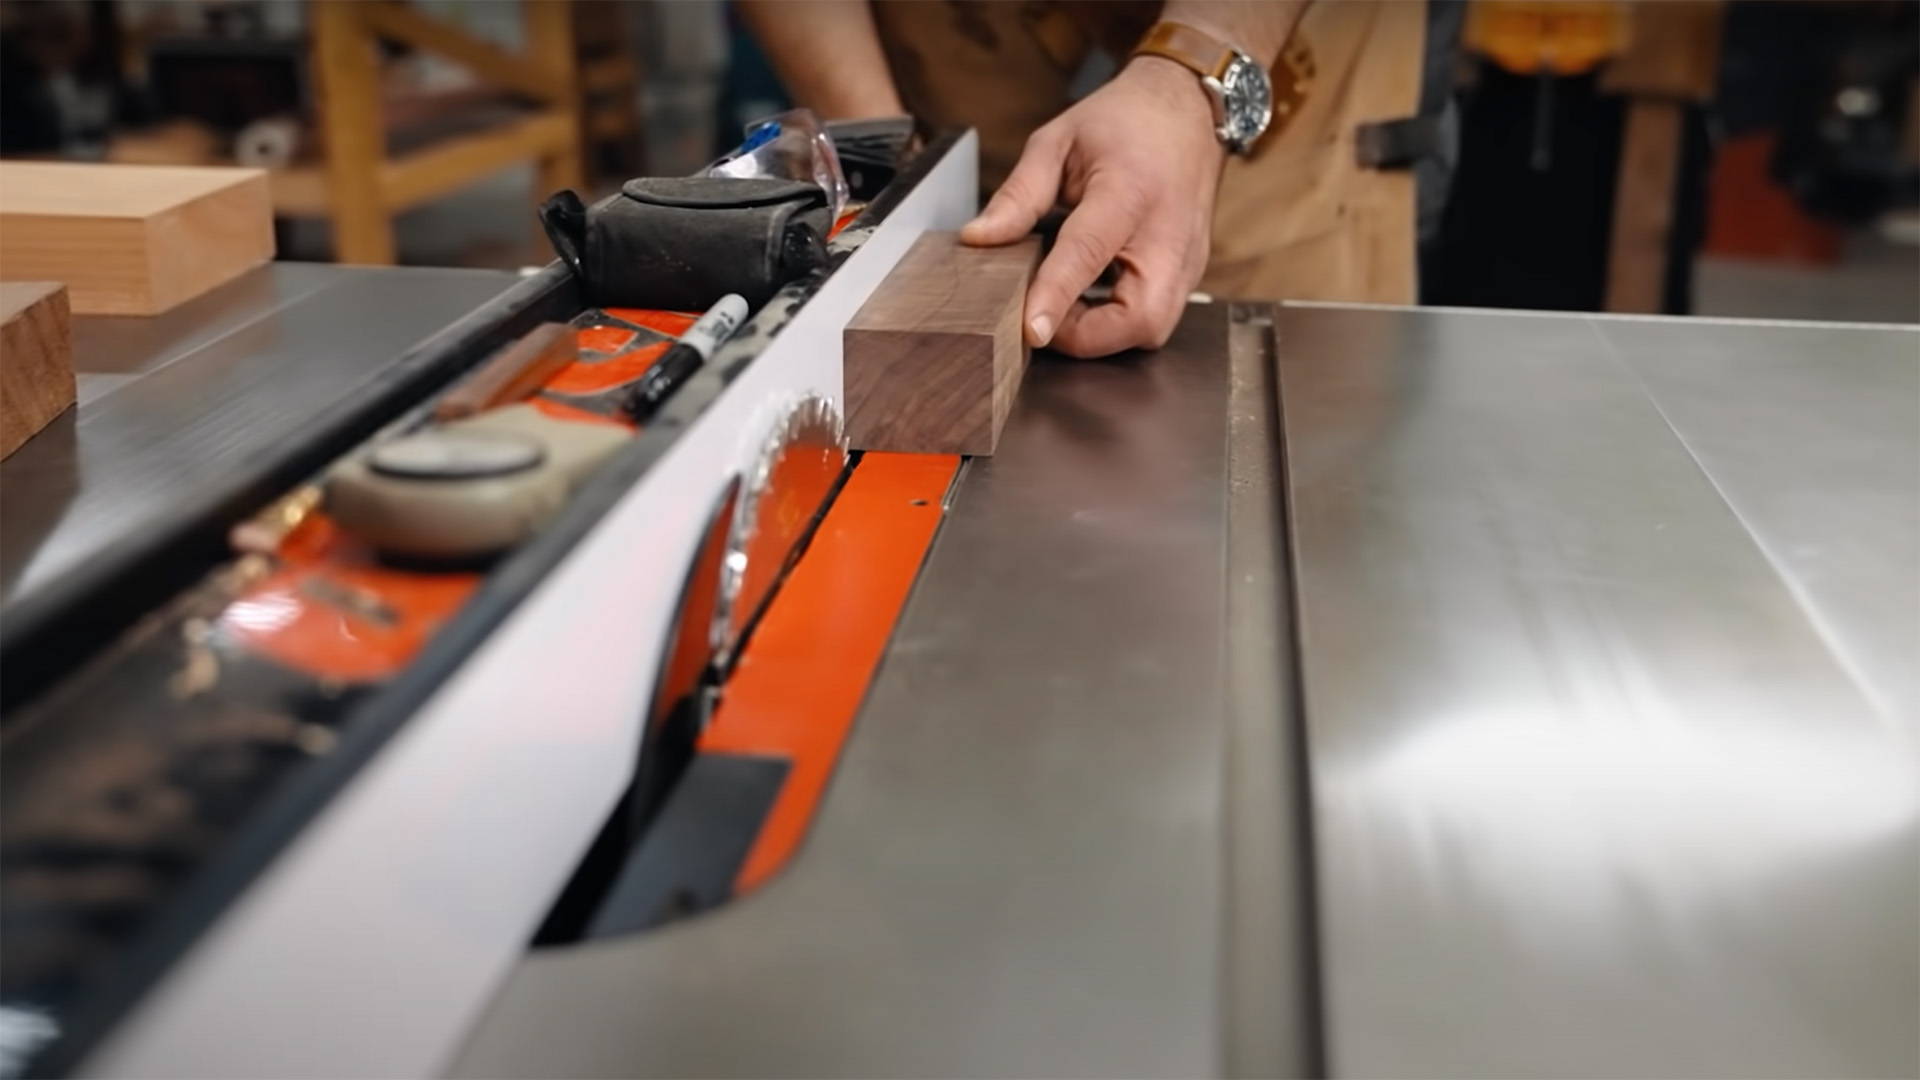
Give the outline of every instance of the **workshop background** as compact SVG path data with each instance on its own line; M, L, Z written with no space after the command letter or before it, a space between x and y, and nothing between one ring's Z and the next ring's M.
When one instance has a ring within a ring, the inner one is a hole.
M509 0L313 3L290 0L6 0L0 3L0 154L9 158L257 165L271 169L281 259L517 268L549 260L530 208L546 188L577 177L603 191L629 175L687 175L736 142L743 123L784 106L781 87L726 2L540 1L567 9L561 21ZM1422 252L1424 303L1866 321L1920 322L1920 4L1904 0L1634 3L1473 0L1453 17L1459 156L1444 217ZM362 79L319 43L363 35L380 41L383 64ZM407 205L389 206L353 178L407 165ZM1080 84L1094 86L1113 60L1095 56ZM378 114L377 132L327 117Z

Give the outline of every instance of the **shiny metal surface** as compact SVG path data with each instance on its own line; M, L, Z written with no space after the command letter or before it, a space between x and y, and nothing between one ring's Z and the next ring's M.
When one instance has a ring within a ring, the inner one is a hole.
M1270 807L1292 792L1229 795L1227 757L1242 742L1234 702L1259 695L1257 672L1228 687L1230 471L1225 306L1194 308L1170 347L1150 360L1083 363L1036 359L996 456L972 462L901 621L813 829L793 866L763 889L715 912L637 937L533 953L517 968L451 1070L458 1076L833 1075L1195 1076L1289 1060L1300 1052L1299 1018L1280 1012L1294 979L1263 991L1276 1010L1239 1053L1223 1054L1223 997L1234 993L1223 956L1230 920L1253 924L1291 904L1256 894L1290 865L1275 857L1250 876L1231 871L1226 819L1245 806ZM1232 850L1285 851L1274 818L1236 823ZM1287 955L1282 944L1255 949L1260 958ZM1229 914L1230 888L1246 911Z
M1300 1077L1325 1075L1319 996L1316 920L1309 877L1306 751L1297 697L1277 406L1273 304L1234 304L1230 332L1231 388L1228 400L1227 691L1230 700L1225 761L1226 788L1222 1032L1222 1074L1229 1077Z
M655 416L632 448L586 482L575 505L493 574L467 604L505 607L489 630L456 617L415 664L454 665L450 674L390 684L381 719L399 724L394 696L405 691L418 709L318 814L83 1066L88 1075L215 1077L418 1077L438 1072L524 953L527 944L628 785L686 565L725 486L748 467L783 405L810 394L839 398L841 329L921 232L962 225L977 210L977 137L968 131L934 140L904 174L915 182L883 193L884 214L834 237L838 266L823 280L796 284L731 340ZM632 1027L630 1010L601 1015L620 1030ZM566 289L538 294L565 301Z
M824 397L808 396L789 404L785 413L772 428L747 471L722 563L719 602L714 611L713 646L723 665L730 662L742 636L760 612L791 555L845 471L849 454L839 407Z
M364 270L320 263L272 263L246 272L232 281L158 315L142 317L82 316L73 319L73 352L77 377L81 385L81 403L162 367L274 311L297 304L305 298Z
M0 464L0 594L10 605L95 556L119 539L178 512L183 486L198 492L217 487L318 412L354 395L405 351L513 283L513 275L497 271L347 267L271 264L163 315L151 318L81 317L74 320L74 360L84 387L82 402Z
M1910 331L1854 329L1817 324L1718 324L1712 336L1672 332L1670 323L1614 320L1593 323L1614 356L1633 369L1667 420L1802 604L1839 661L1879 710L1915 725L1920 717L1920 587L1913 572L1920 563L1920 335Z
M1284 310L1279 324L1282 419L1290 488L1304 701L1310 741L1330 1066L1340 1076L1920 1076L1920 779L1913 674L1920 601L1920 333L1895 330L1305 307Z

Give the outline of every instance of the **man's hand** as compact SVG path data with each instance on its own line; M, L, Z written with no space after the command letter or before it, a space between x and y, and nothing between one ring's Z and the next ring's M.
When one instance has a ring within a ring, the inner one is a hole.
M1027 341L1079 357L1103 356L1134 347L1156 348L1167 341L1208 261L1213 207L1226 152L1215 136L1210 100L1191 70L1159 57L1137 57L1111 81L1032 134L1016 166L981 214L960 233L964 243L991 246L1020 240L1058 202L1073 207L1031 286L1024 309ZM1120 269L1110 302L1090 305L1079 298L1112 262Z

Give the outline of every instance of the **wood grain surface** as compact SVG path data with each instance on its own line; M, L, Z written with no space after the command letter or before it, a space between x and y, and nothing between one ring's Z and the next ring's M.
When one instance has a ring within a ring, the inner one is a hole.
M24 162L0 163L0 280L57 280L66 284L73 313L150 316L169 309L272 259L274 252L271 199L265 171L251 169Z
M454 420L530 397L552 376L578 358L578 340L574 329L562 323L543 323L496 354L442 398L434 408L435 418L444 421Z
M1000 248L966 248L951 231L924 234L846 327L844 334L844 381L849 440L853 448L896 452L992 454L1010 410L1029 354L1020 329L1025 293L1041 252L1038 237Z
M1718 85L1719 63L1727 5L1721 0L1669 0L1631 5L1632 33L1626 50L1603 68L1599 82L1602 92L1703 102L1711 99Z
M1683 146L1686 103L1708 101L1718 83L1720 45L1726 5L1718 0L1673 0L1667 3L1633 4L1633 35L1627 50L1603 69L1602 91L1627 94L1629 98L1615 192L1605 310L1623 313L1660 313L1663 309L1677 185Z
M0 458L8 456L74 403L77 389L72 365L70 313L65 286L52 282L15 282L0 284L0 386Z
M1606 310L1619 313L1660 313L1664 306L1669 241L1674 219L1674 189L1679 170L1684 117L1682 104L1662 97L1633 98L1628 107L1615 191L1615 212L1609 244Z

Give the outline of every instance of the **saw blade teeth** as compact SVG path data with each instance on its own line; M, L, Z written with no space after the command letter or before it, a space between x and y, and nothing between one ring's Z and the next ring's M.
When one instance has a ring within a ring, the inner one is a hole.
M746 476L722 568L723 581L716 615L715 640L722 642L721 654L729 654L769 594L790 553L804 535L844 468L848 457L844 420L835 402L826 396L810 393L791 402L770 429Z

